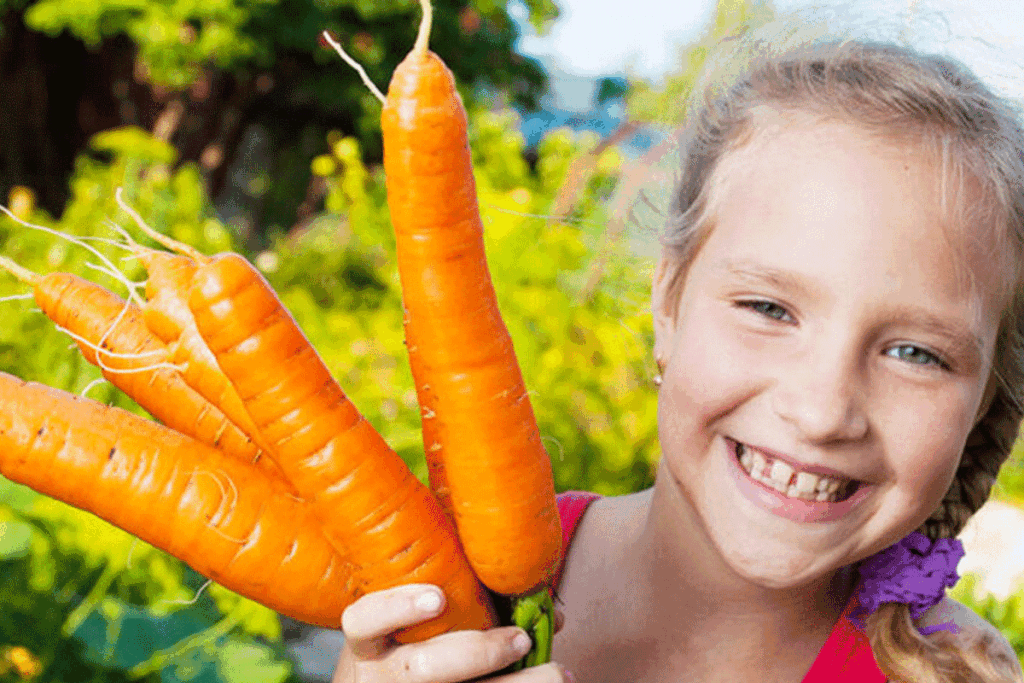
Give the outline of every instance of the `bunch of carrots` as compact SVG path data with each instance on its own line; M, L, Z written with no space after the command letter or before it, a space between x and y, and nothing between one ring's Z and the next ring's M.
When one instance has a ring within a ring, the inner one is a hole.
M431 23L430 0L420 0L425 13L415 47L396 70L383 103L384 162L405 308L406 343L420 405L430 487L424 486L351 403L265 279L248 261L233 252L208 256L152 230L117 194L118 202L146 234L171 251L147 248L127 238L127 246L148 271L144 298L131 288L127 300L89 281L67 273L35 274L0 256L0 266L31 286L42 312L75 339L85 359L160 422L0 372L0 475L95 514L184 561L203 575L288 616L316 625L339 627L342 610L363 594L407 583L435 583L444 590L448 605L437 618L397 634L399 642L413 642L455 629L485 629L498 624L493 595L513 597L515 621L534 634L535 648L522 666L548 661L553 624L550 583L563 549L551 470L487 268L466 130L466 116L450 71L427 47Z

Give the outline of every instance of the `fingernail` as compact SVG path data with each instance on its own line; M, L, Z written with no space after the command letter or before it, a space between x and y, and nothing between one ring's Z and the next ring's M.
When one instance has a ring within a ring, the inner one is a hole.
M419 596L416 600L416 604L417 608L425 612L430 613L436 612L441 607L442 601L441 596L435 591L430 591Z
M526 633L519 633L514 638L512 644L515 651L525 655L532 647L532 640Z

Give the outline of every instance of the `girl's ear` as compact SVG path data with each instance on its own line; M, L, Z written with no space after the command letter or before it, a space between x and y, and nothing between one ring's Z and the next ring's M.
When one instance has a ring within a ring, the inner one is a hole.
M655 268L652 280L652 313L655 342L654 347L654 358L666 361L669 355L668 350L674 332L675 322L675 310L668 314L666 307L669 287L673 278L668 275L671 269L669 261L663 256Z

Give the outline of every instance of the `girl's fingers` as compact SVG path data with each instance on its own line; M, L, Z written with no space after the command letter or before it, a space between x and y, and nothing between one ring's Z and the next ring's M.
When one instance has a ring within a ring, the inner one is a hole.
M399 629L417 624L434 617L444 609L444 597L442 591L436 586L429 584L408 584L368 594L355 601L342 613L342 629L353 654L360 659L371 659L381 656L394 644L390 642L390 635Z
M529 637L520 627L510 626L484 630L469 630L449 632L422 642L397 647L391 636L397 630L426 621L438 615L444 608L443 593L437 586L426 584L410 584L368 594L353 603L342 614L342 625L347 647L355 661L342 657L335 680L364 680L355 670L369 664L375 673L365 680L398 681L413 683L455 683L481 678L498 683L561 683L566 680L560 667L551 663L491 679L490 676L522 658L533 646ZM556 630L562 627L564 615L555 609ZM349 665L357 667L347 679L345 673Z
M388 659L388 667L391 673L387 680L414 683L456 683L490 675L521 659L533 646L528 635L519 627L507 626L482 631L476 630L456 631L443 634L422 642L395 649ZM537 677L537 681L548 680Z

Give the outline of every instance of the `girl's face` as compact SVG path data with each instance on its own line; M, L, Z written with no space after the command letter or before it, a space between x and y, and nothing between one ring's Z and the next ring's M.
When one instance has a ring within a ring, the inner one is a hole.
M848 125L818 123L778 128L727 160L715 226L688 270L675 319L661 313L666 277L655 284L655 352L666 364L659 396L659 428L667 486L678 487L722 557L738 574L767 587L796 586L868 556L911 533L937 508L950 485L980 405L989 374L1000 312L993 266L971 249L967 231L943 223L937 168L913 149L885 144Z

